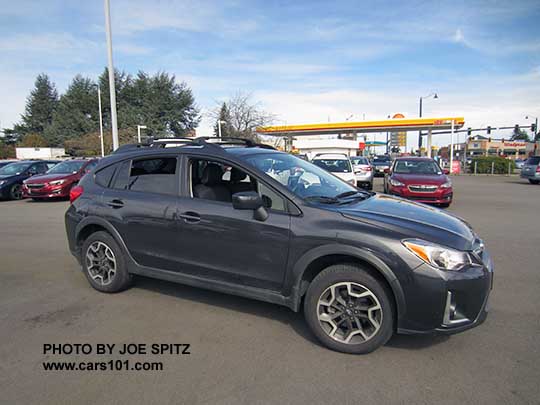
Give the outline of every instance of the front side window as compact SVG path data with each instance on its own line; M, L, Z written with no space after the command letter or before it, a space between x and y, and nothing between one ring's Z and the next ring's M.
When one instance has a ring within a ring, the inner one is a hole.
M262 153L254 155L246 156L246 161L267 175L280 183L297 196L307 199L314 198L323 198L333 199L344 193L356 192L357 189L312 163L303 160L288 154L276 153Z
M177 179L176 172L176 158L172 157L161 157L157 158L139 159L136 160L123 162L119 170L118 176L115 181L114 188L142 192L175 195Z

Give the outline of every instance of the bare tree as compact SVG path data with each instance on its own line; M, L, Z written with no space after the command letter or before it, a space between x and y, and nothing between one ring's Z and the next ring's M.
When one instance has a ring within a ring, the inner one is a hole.
M255 131L257 127L271 125L276 119L275 115L265 112L261 107L259 102L253 102L251 95L241 92L237 92L234 96L224 103L220 102L214 110L210 112L210 116L216 120L220 119L220 112L225 104L228 110L229 118L227 125L229 136L251 139L256 141L260 140Z

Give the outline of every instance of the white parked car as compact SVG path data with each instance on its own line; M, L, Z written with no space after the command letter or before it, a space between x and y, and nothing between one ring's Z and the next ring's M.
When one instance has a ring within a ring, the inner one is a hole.
M351 157L351 160L356 177L357 185L359 187L365 187L371 191L373 187L373 181L374 173L373 168L369 161L366 157L360 156Z
M351 184L356 186L356 176L351 162L349 157L345 154L319 154L312 159L312 163L330 172L334 175Z

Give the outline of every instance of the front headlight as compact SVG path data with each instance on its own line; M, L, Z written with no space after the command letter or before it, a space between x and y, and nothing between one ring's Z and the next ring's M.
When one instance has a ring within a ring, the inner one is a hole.
M397 187L404 186L404 183L401 182L395 179L391 178L390 177L389 181L392 186Z
M2 180L1 182L0 180L0 186L4 185L4 184L8 182L6 180Z
M464 266L471 263L470 255L466 252L460 251L418 239L409 239L402 242L410 251L426 263L432 266L441 269L458 271Z
M451 180L448 180L448 181L441 185L440 187L443 188L450 188L452 187L452 183Z
M66 182L66 180L55 180L57 181L52 181L48 183L52 186L59 185L60 185Z

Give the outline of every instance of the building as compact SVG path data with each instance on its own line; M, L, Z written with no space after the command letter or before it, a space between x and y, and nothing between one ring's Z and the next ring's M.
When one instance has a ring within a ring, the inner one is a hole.
M538 147L538 143L522 141L498 140L478 135L468 139L466 142L454 144L454 156L458 159L462 160L465 155L469 158L480 156L502 156L514 160L519 158L524 159L531 155L535 154Z
M66 155L64 148L37 147L16 147L16 155L17 159L23 160L32 159L53 159L62 157Z

